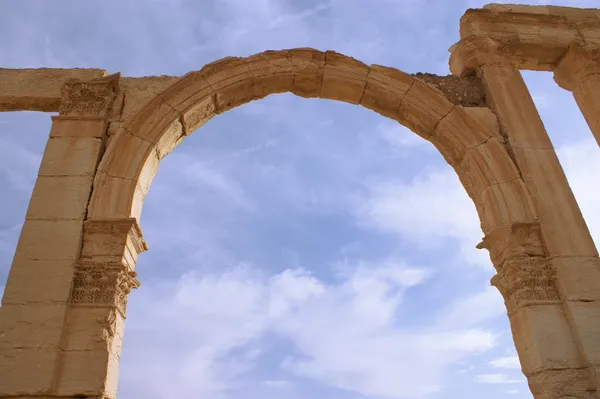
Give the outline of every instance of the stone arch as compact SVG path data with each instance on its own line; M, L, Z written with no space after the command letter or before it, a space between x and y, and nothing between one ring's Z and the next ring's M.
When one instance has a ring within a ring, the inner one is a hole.
M161 159L188 135L216 115L243 104L276 93L290 92L301 97L330 99L361 105L402 124L434 145L455 170L478 211L482 229L487 236L495 227L519 223L534 223L536 219L534 207L517 168L506 150L495 114L487 106L467 107L451 102L442 91L422 79L389 67L366 64L333 51L322 52L308 48L268 51L244 58L228 57L206 65L199 71L188 73L154 98L130 120L123 124L112 139L98 167L87 219L96 220L139 218L143 201Z

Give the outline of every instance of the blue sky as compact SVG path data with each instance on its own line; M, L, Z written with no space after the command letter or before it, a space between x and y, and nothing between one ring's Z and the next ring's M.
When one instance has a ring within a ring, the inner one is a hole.
M137 269L142 286L131 294L119 385L119 399L199 398L208 399L325 397L335 399L423 398L531 398L518 364L501 296L488 282L494 271L485 252L474 249L482 235L474 208L455 175L432 146L393 121L354 105L282 94L241 106L206 123L163 161L145 202L141 225L151 250L140 257ZM448 47L458 40L458 22L465 9L486 4L476 0L270 0L38 1L24 0L0 4L0 67L99 67L128 76L181 75L223 56L244 56L269 49L304 47L335 50L369 63L392 66L405 71L447 74ZM591 171L600 169L600 152L570 94L556 87L549 73L523 73L594 237L600 239L600 192ZM48 113L0 113L0 191L3 205L0 214L0 290L5 281L51 123ZM562 6L597 7L597 1L562 1Z

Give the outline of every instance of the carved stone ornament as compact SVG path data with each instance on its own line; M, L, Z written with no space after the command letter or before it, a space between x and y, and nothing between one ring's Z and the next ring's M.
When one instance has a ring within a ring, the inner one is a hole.
M108 112L116 97L120 73L116 73L96 80L85 82L77 80L71 80L66 82L61 89L62 101L59 110L60 115L65 116L69 116L106 117Z
M542 258L530 257L532 258L507 261L496 275L492 277L491 282L493 286L497 287L503 296L509 313L515 310L520 306L528 302L549 301L560 299L555 283L556 279L556 273L548 258Z
M139 287L140 283L136 278L136 273L128 270L122 266L111 266L99 265L89 266L81 265L76 268L74 279L71 302L78 305L113 306L124 316L126 311L127 297L131 290Z

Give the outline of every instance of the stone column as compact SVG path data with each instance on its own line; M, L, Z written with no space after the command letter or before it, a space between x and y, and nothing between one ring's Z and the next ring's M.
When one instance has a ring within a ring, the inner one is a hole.
M127 298L130 291L139 286L134 270L138 254L147 249L136 219L96 220L88 220L84 223L83 244L80 258L75 266L73 283L62 338L56 389L56 395L63 397L90 397L106 399L112 399L116 397L118 379L118 365L123 337Z
M600 145L600 48L596 46L583 45L578 43L573 43L563 58L558 64L554 72L554 79L561 87L572 92L575 99L598 144Z
M59 115L52 118L52 126L10 271L0 310L0 398L9 397L23 398L56 396L61 372L61 357L64 353L64 328L70 308L71 288L82 246L83 229L96 168L102 154L107 126L107 116L117 92L119 75L114 75L87 82L72 80L62 87L62 102Z
M484 246L490 249L491 256L498 273L492 280L505 298L515 342L523 369L535 398L598 398L598 367L600 363L600 273L597 251L552 145L519 70L509 66L484 66L479 69L486 91L488 102L498 117L507 148L513 159L531 196L538 218L538 224L499 226L484 239Z

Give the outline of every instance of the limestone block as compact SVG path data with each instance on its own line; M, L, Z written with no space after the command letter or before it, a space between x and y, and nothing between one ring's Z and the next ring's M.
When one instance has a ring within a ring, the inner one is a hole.
M514 153L523 178L528 187L532 197L536 204L538 214L542 215L541 224L544 231L544 236L550 252L551 256L599 256L577 203L569 186L561 166L554 150L534 149L515 149ZM560 211L555 210L560 205Z
M579 340L586 358L591 364L600 364L600 301L566 301L565 305L573 323L574 331Z
M528 376L528 384L532 394L536 398L559 398L596 399L596 389L591 380L591 374L589 370L585 368L577 369L573 368L567 369L559 369L555 370L549 369L530 376Z
M466 151L460 163L456 168L457 172L462 175L469 184L464 187L470 192L478 196L486 187L500 183L506 183L520 178L518 170L508 154L504 145L495 138L490 138L489 140Z
M93 176L42 176L38 177L33 190L26 216L27 219L84 219L92 188Z
M59 358L59 352L54 348L39 348L35 349L3 349L0 353L0 391L0 397L18 397L33 398L44 397L44 395L51 395L50 387L52 386L57 363Z
M518 70L510 67L485 66L483 70L483 81L486 88L487 99L492 108L496 111L500 124L504 131L509 132L508 139L513 147L524 148L553 149L552 145L529 92Z
M500 12L509 12L531 14L536 14L549 15L550 13L548 6L534 6L530 5L510 4L499 4L494 3L490 4L487 4L480 8Z
M112 355L107 350L85 350L83 351L65 351L61 357L61 372L56 395L67 397L105 397L114 398L116 394L116 385L111 391L107 390L107 382L109 375L115 367L118 374L118 366L117 362L111 359Z
M545 48L559 48L565 50L577 36L577 29L562 16L539 13L525 13L499 12L488 9L468 9L460 20L460 32L461 38L472 36L485 36L504 41L514 41L515 39L523 45Z
M141 109L133 118L122 125L123 129L127 130L131 134L140 138L151 144L157 144L163 134L174 122L179 121L181 116L179 112L163 100L161 96L156 96Z
M596 77L600 74L600 50L599 46L582 45L579 43L572 43L565 55L557 65L554 71L554 79L559 86L567 90L572 91L588 79Z
M156 154L153 143L139 137L131 133L127 130L123 129L116 135L111 143L111 147L120 149L117 151L107 151L98 166L98 171L107 172L109 169L112 176L130 180L137 180L140 172L139 167L152 153ZM127 153L127 157L122 155Z
M396 69L377 65L372 65L368 74L364 91L361 101L361 105L389 118L400 121L399 111L401 102L413 83L415 79L407 74Z
M324 68L323 81L319 97L324 98L342 101L354 104L359 104L363 94L369 68L367 65L354 59L332 51L325 52L325 63Z
M479 214L483 233L488 234L494 227L516 223L530 223L536 219L535 210L526 187L521 179L516 179L505 182L501 182L483 189L479 195L473 198Z
M48 140L42 160L39 172L39 176L93 176L98 163L102 146L101 139L96 138L78 137L55 137Z
M183 133L190 134L209 120L216 115L216 94L214 90L202 75L201 71L196 72L190 72L167 88L161 93L161 97L170 105L182 115Z
M19 261L23 259L36 260L74 260L78 258L81 246L83 221L79 220L26 220L22 228L15 254L15 261Z
M162 75L163 76L135 77L137 78L127 77L120 78L119 83L122 107L119 107L116 99L112 109L121 111L118 117L120 122L124 123L129 120L147 104L158 95L182 78Z
M325 53L311 48L298 48L290 50L292 61L292 65L295 77L294 83L291 92L298 96L311 98L318 97L321 92L325 61Z
M531 262L527 266L530 270L540 266L535 266L539 263L548 270L553 270L542 262L548 262L546 256L546 252L539 223L533 220L528 223L522 222L499 226L487 233L482 242L481 247L486 248L490 251L490 257L497 270L503 270L508 262ZM538 286L532 288L543 288L547 292L555 291L555 286L549 287L542 287ZM519 264L514 263L513 270L519 271ZM527 285L521 275L521 280L522 284ZM538 280L538 275L531 275Z
M415 80L413 85L410 88L402 100L399 112L401 123L414 132L429 141L431 138L438 122L450 112L454 106L448 101L443 93L432 85L426 83L420 80Z
M270 94L287 92L292 89L294 82L294 73L292 65L291 54L287 49L282 51L267 51L248 57L247 62L248 66L254 78L253 98L262 98Z
M558 289L561 294L561 297L569 301L600 301L600 284L597 283L600 281L600 259L597 257L558 257L551 260L557 275L557 280L556 284Z
M89 220L84 223L84 235L81 256L81 261L102 264L124 264L120 261L124 258L132 270L137 262L138 254L148 249L142 235L142 233L135 218L128 218L126 219Z
M560 302L526 306L520 308L510 316L513 336L518 350L519 358L524 373L528 376L550 369L559 369L580 368L585 366L579 358L578 351L574 336L571 331Z
M50 137L82 137L103 138L106 133L107 123L105 118L101 117L81 117L61 116L51 116L53 122L50 133Z
M106 71L99 69L90 69L76 68L72 69L40 68L12 69L0 68L0 111L20 111L25 110L49 112L58 112L61 101L61 88L68 79L90 80L106 76Z
M68 302L73 276L74 265L74 260L31 260L23 258L16 258L11 267L2 300L3 305L12 304L47 303L56 302Z
M579 107L582 112L587 123L595 137L596 141L600 146L600 96L597 94L600 90L600 74L599 74L589 78L584 82L576 87L573 92L574 97Z
M485 118L473 117L475 113L489 113L493 114L490 110L485 108L477 109L464 108L460 106L455 106L435 127L435 131L431 141L440 151L451 165L455 165L459 164L467 151L483 144L490 139L495 137L496 141L502 140L497 123L491 123Z
M100 170L96 175L94 182L94 189L98 194L93 194L90 202L88 218L97 220L111 218L117 218L140 217L144 198L146 194L136 181L107 175Z
M0 352L12 349L59 349L63 325L66 315L68 303L30 303L28 304L4 304L0 309Z
M120 354L121 343L124 329L124 320L120 314L110 307L77 306L73 306L69 309L65 328L66 329L64 349L70 351L106 351L118 358ZM114 353L114 349L118 349L118 353ZM115 341L120 341L116 345Z
M254 99L254 77L248 66L246 58L231 57L227 57L206 65L202 68L201 73L204 78L214 90L216 93L216 113L222 113Z

